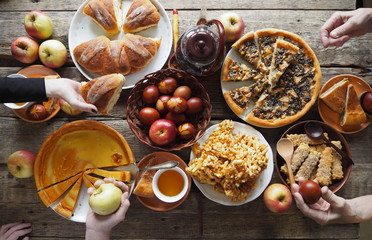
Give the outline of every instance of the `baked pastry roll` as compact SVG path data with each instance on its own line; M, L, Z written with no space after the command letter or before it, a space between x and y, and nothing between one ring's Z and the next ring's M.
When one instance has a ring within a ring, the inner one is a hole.
M332 154L332 148L328 147L321 153L321 157L320 157L317 171L316 175L316 179L320 185L327 186L332 183L331 176L332 165L334 160Z
M122 0L90 0L83 9L83 13L87 15L105 31L110 34L115 34L119 32L121 28L122 24L122 13L121 6Z
M310 177L312 173L316 167L319 161L320 155L322 155L318 152L311 150L308 156L301 166L295 176L295 180L298 181L299 177L303 177L306 180L310 179Z
M118 100L123 87L125 82L125 77L121 74L111 74L100 77L96 78L86 83L81 87L80 91L82 96L84 100L88 103L94 104L97 108L99 113L106 114L110 112Z
M157 25L160 19L160 15L156 7L152 4L150 0L133 0L133 1L128 11L124 20L123 28L126 33L134 33L153 27Z

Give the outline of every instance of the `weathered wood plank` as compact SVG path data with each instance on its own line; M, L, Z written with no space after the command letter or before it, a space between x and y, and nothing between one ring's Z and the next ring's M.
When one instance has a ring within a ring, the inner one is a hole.
M245 32L269 27L283 29L299 34L312 48L315 52L322 66L332 66L336 65L369 67L372 66L372 50L370 46L372 34L368 34L364 36L352 39L342 47L324 49L320 41L319 30L322 25L331 15L334 11L290 10L235 10L246 20ZM11 57L10 49L11 41L15 38L19 36L27 35L22 24L22 20L25 13L13 12L3 12L0 17L0 25L5 27L2 28L2 33L0 36L0 61L1 65L10 66L25 66ZM68 31L71 20L75 12L48 12L53 19L58 19L52 38L61 40L68 48ZM179 30L181 34L195 24L199 16L199 11L179 11ZM208 11L208 18L210 19L219 17L223 11ZM73 65L70 56L66 65ZM167 11L170 18L171 12Z
M281 214L275 214L268 211L263 204L262 196L255 200L239 207L228 207L212 202L203 196L193 184L191 193L185 202L177 208L169 212L157 212L147 209L138 202L134 195L130 198L131 206L127 214L126 220L115 228L112 235L116 239L164 239L168 238L191 239L201 238L206 239L271 239L278 237L285 239L293 239L297 238L308 239L354 239L358 234L358 224L320 226L313 221L305 217L296 208L294 204L288 212ZM0 169L0 184L7 190L1 192L1 198L0 211L2 215L0 225L5 223L23 220L32 222L35 235L31 235L34 239L49 238L51 232L54 237L72 239L84 237L84 224L77 224L63 219L50 209L44 207L37 196L33 180L25 179L15 179L7 171L4 165ZM352 174L349 180L337 194L345 198L352 198L370 193L372 189L372 180L369 176L372 169L370 164L356 163L353 170L359 174ZM271 182L280 182L275 171ZM292 224L283 224L288 221ZM203 224L199 225L202 218ZM202 215L197 214L200 210Z
M253 0L248 2L244 0L222 0L220 1L216 0L208 1L208 3L204 3L200 1L165 0L158 0L165 9L189 9L193 10L205 7L208 9L222 9L226 8L231 9L302 9L355 9L356 1L344 0L328 0L309 1L305 0L291 1L285 1L275 0L267 1ZM77 10L84 1L69 0L56 2L52 0L37 1L21 0L14 4L14 1L10 0L2 0L0 6L0 11L19 11L39 9L45 11L71 11Z

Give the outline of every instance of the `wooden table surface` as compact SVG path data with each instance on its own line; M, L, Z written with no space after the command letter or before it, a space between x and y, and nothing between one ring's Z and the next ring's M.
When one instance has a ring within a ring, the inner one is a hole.
M125 221L113 229L112 237L116 239L359 239L359 224L321 226L304 216L293 204L289 211L282 214L275 214L268 211L264 205L262 196L247 204L236 207L228 207L210 201L193 185L190 194L184 203L174 210L166 212L158 212L147 209L132 195L130 199L131 205ZM319 0L315 1L301 0L294 1L228 0L193 1L169 0L159 0L171 19L171 9L177 8L179 12L179 26L181 34L197 22L201 6L208 9L208 19L216 18L227 10L239 13L246 20L245 32L270 27L283 29L299 34L314 50L321 64L323 77L322 84L333 76L340 74L352 74L362 77L371 85L372 77L366 69L372 67L372 35L370 34L351 40L342 47L323 48L320 41L319 29L335 10L354 10L357 2L348 0ZM37 195L33 178L27 179L16 179L7 171L6 160L12 152L22 149L26 149L37 153L42 141L51 133L64 124L79 119L87 119L100 121L116 129L127 139L138 161L147 154L156 151L138 141L129 128L126 119L125 107L130 90L124 90L111 115L103 116L87 113L73 118L61 112L50 121L38 124L27 123L16 117L13 112L1 104L0 109L0 225L12 222L23 220L33 223L32 239L84 239L85 225L66 220L42 204ZM55 0L0 0L0 76L5 76L17 72L25 66L11 57L10 50L11 41L16 37L27 35L23 26L23 18L28 11L38 9L47 12L54 21L55 29L52 38L60 40L68 47L68 28L72 18L82 1L70 0L59 1ZM372 160L372 127L351 135L344 135L349 144L355 164L349 179L338 194L346 199L372 193ZM213 108L211 125L219 122L224 119L231 119L242 122L227 106L221 92L219 72L207 79L200 80L210 95ZM70 55L64 67L55 70L62 76L80 81L86 80L73 64ZM289 126L273 129L255 128L262 133L275 151L275 144L281 135ZM315 105L301 120L320 119ZM188 162L190 149L188 148L173 152ZM275 170L270 183L280 182Z

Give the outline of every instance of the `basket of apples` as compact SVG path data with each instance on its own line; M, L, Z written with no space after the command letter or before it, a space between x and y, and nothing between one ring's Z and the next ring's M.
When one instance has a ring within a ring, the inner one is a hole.
M209 123L212 109L209 96L202 84L194 77L181 70L171 68L167 68L149 74L136 83L129 96L126 107L128 124L133 132L140 141L156 149L168 151L178 150L190 146L198 140L204 133Z

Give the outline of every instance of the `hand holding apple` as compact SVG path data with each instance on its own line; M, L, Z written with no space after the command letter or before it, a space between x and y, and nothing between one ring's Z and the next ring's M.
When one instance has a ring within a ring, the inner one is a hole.
M40 39L46 39L50 37L52 35L53 31L53 23L51 18L45 13L39 10L34 10L28 13L27 13L24 19L24 24L26 32L31 36Z
M63 43L57 40L46 40L40 45L39 52L39 56L42 63L46 66L52 68L58 68L64 65L67 59L67 50Z
M69 103L62 99L59 99L58 101L59 105L64 112L69 115L78 115L82 113L82 111L78 109L73 108Z
M34 162L36 157L35 154L29 151L25 150L20 150L11 154L8 158L7 162L7 166L9 171L14 177L21 178L27 178L33 176L34 168Z
M19 61L26 64L29 64L34 62L38 59L39 55L39 44L34 40L28 37L18 37L13 40L11 46L11 52L13 57Z
M120 188L116 186L112 183L104 183L94 190L93 191L89 199L89 204L92 210L96 213L100 215L108 215L114 212L119 208L121 201L122 192Z
M223 24L225 32L225 38L227 42L233 42L240 38L242 35L244 31L244 22L241 16L236 13L232 12L226 12L220 16L219 21Z
M283 184L276 183L269 185L264 192L263 199L266 206L269 210L275 213L282 213L288 210L290 207L292 203L292 195L290 190Z

